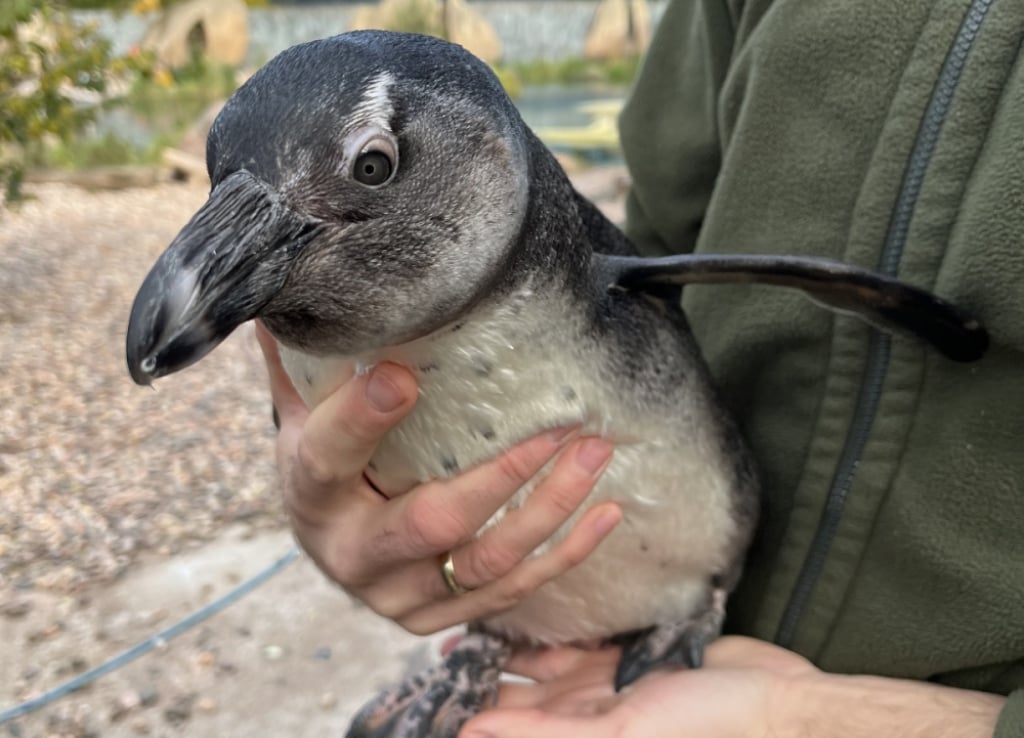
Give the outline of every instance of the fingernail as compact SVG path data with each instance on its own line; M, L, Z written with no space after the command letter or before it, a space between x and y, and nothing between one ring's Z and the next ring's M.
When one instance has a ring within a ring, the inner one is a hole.
M620 508L614 507L604 511L598 516L593 525L594 530L601 535L606 534L616 526L621 519L622 514Z
M400 406L404 398L398 386L386 376L386 372L377 367L372 374L366 388L366 396L371 405L380 412L385 413L392 412Z
M577 463L586 471L591 474L596 474L607 462L612 452L612 445L607 441L601 438L588 438L580 447L577 453Z

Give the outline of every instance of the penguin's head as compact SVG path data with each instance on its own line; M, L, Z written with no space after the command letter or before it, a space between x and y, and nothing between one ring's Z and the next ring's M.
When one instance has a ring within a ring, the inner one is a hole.
M135 298L128 329L127 354L132 378L142 385L197 361L243 322L259 316L279 340L312 353L352 354L421 337L459 317L495 284L516 247L528 203L530 154L525 126L490 69L462 48L428 37L382 32L357 32L289 48L260 70L231 97L210 130L206 160L213 188L208 200L160 257Z

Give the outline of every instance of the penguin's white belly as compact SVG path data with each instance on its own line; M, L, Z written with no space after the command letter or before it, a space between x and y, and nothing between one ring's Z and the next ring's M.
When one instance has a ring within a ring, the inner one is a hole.
M316 358L282 347L283 364L307 403L315 406L362 365L389 359L417 370L421 394L412 413L384 439L373 459L374 479L386 493L404 492L417 483L452 476L545 429L582 423L583 433L604 435L615 443L614 457L587 501L617 500L624 509L624 520L585 562L539 589L514 608L485 622L489 628L538 642L560 643L604 637L660 622L682 621L703 603L710 575L728 567L728 545L735 527L726 475L706 439L700 401L677 412L653 412L617 388L599 382L593 356L581 357L572 342L547 342L516 334L515 328L481 331L479 323L469 322L459 330L358 359ZM509 507L520 507L534 485L531 481L487 525L495 524ZM578 515L534 553L541 553L563 537ZM545 325L544 321L521 320L515 325Z

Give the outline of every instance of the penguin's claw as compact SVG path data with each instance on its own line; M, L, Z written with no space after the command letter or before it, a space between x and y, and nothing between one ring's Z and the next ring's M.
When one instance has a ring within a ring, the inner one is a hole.
M472 633L465 636L441 664L423 673L410 676L400 685L379 695L368 703L358 712L346 734L346 738L455 738L463 724L484 708L493 704L497 696L499 678L510 654L508 646L500 639L480 633Z
M657 626L621 640L623 651L615 676L615 690L620 691L654 669L667 666L674 667L698 668L702 666L705 646L719 636L725 614L724 607L727 595L725 589L713 589L707 607L687 622Z

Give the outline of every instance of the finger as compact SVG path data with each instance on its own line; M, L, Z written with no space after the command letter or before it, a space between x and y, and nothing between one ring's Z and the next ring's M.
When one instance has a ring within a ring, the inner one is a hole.
M542 708L545 712L581 717L598 715L609 711L619 704L620 696L614 690L613 678L614 670L596 674L584 671L573 673L567 677L544 683L525 683L503 682L500 686L496 706L500 709L521 709Z
M477 588L508 573L539 546L553 536L578 509L611 459L613 447L607 440L592 437L578 440L560 456L551 471L530 494L523 506L506 514L498 524L488 530L476 540L453 551L452 555L458 582L467 589Z
M367 581L365 588L355 594L376 612L417 633L426 634L507 609L510 595L502 595L502 588L517 584L514 578L500 587L484 587L453 598L442 576L440 559L429 558L391 571ZM551 569L542 568L535 562L527 572L527 578L518 585L523 588L519 600L539 585L534 583L537 577L553 578L587 557L621 519L621 510L612 502L587 511L573 527L566 538L555 549L537 557L542 562L557 562Z
M262 323L257 320L254 324L254 332L264 357L267 367L272 403L279 421L278 428L301 426L309 414L305 404L295 389L282 364L277 342Z
M429 634L453 625L494 615L513 607L542 585L569 570L584 560L621 520L622 512L616 503L605 503L588 510L577 523L567 537L549 551L524 561L503 577L474 591L420 608L396 620L404 627L416 634ZM441 578L436 567L432 577Z
M594 715L605 711L616 705L617 697L614 687L614 676L621 654L620 648L612 647L589 650L567 647L536 649L516 653L506 667L507 672L535 680L533 684L513 683L502 684L497 705L501 707L542 707L546 710L581 715Z
M479 539L458 548L452 553L457 582L469 589L475 589L508 573L558 530L576 511L609 461L612 451L611 443L597 438L588 438L575 442L561 455L552 470L538 487L532 491L523 508L509 513ZM365 592L360 594L379 614L398 620L431 602L450 599L450 594L442 578L433 572L438 565L432 557L427 559L425 567L416 567L394 579L381 580L376 583L376 592ZM464 527L468 528L474 523L466 522ZM601 540L588 538L595 544Z
M495 512L545 465L570 438L575 429L562 428L535 436L513 447L496 458L449 479L424 484L398 500L399 504L382 511L388 518L379 526L389 534L368 545L377 547L372 553L373 557L383 561L403 562L434 558L471 539Z
M307 510L319 515L335 501L337 489L363 487L363 473L382 437L412 409L417 393L415 378L408 370L394 364L378 364L368 375L357 377L344 384L311 412L295 450L297 461L293 466L293 478L288 486L293 493L289 501L300 513Z

